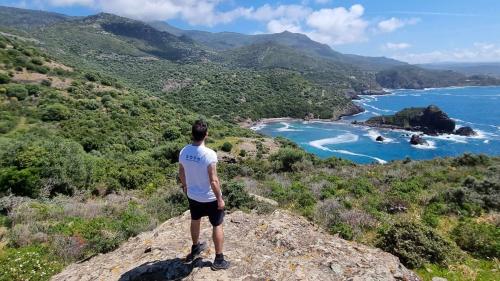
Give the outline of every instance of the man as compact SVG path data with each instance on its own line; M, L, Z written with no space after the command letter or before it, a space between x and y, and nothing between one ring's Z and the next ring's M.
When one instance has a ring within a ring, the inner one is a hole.
M212 266L212 270L227 269L229 266L229 262L223 258L223 245L224 235L222 226L224 215L224 208L225 204L222 195L216 169L217 157L216 153L212 149L205 147L205 141L208 135L208 126L203 120L197 120L192 126L192 135L193 143L186 146L181 150L179 158L179 174L183 189L188 198L191 217L191 224L190 228L192 241L193 245L190 253L186 258L187 261L194 261L206 248L206 242L199 243L200 223L201 217L208 216L209 220L213 227L213 239L215 247L216 256Z

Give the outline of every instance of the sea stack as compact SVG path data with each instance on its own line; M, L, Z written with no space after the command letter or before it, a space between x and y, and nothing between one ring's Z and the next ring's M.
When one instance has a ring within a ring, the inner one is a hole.
M415 145L429 145L428 142L419 135L413 134L415 135L412 135L410 140L410 144Z
M454 134L462 136L473 136L477 135L477 131L476 133L471 127L467 126L463 127L461 127L454 132Z

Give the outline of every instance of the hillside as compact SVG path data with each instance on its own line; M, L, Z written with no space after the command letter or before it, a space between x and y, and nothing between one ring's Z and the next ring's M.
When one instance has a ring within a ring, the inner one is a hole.
M189 211L180 217L170 219L152 231L143 233L131 239L114 251L68 267L61 273L55 276L52 280L92 280L96 279L128 281L141 280L268 280L347 280L351 278L355 280L403 280L414 281L419 280L416 275L401 264L396 257L376 249L348 241L329 235L303 218L284 211L276 211L267 215L261 215L237 211L226 216L225 231L225 254L232 263L229 270L215 272L210 269L210 263L213 258L213 246L211 242L211 228L206 220L203 224L201 239L208 242L211 249L191 265L181 262L190 249L189 230Z
M123 34L123 30L104 31L102 23L129 21L106 14L43 27L44 33L10 30L0 36L0 280L48 280L69 266L68 271L83 264L95 266L108 252L111 257L123 257L133 262L150 261L165 257L171 259L185 253L185 239L171 249L150 249L134 242L135 235L139 241L169 226L186 225L179 218L162 223L187 211L187 201L179 189L177 180L178 150L190 140L190 124L197 118L206 118L211 129L207 146L216 150L219 158L218 170L228 211L236 211L228 220L227 228L237 234L229 244L251 250L242 241L243 224L234 221L248 219L248 225L256 230L249 237L263 243L257 248L278 263L276 268L300 271L308 256L299 256L273 251L279 242L282 250L301 242L311 245L304 233L324 241L327 252L312 246L317 259L339 262L325 265L314 261L314 270L349 276L359 273L369 274L371 268L380 269L377 274L387 274L387 264L400 265L390 253L425 280L442 277L452 280L498 280L500 189L500 158L467 154L454 158L439 158L427 161L401 160L382 165L358 165L339 158L321 159L302 150L285 138L270 139L229 122L240 116L259 118L266 116L300 115L310 111L334 117L352 108L352 103L343 96L342 89L330 89L306 79L300 71L280 68L247 68L210 61L192 62L188 60L172 61L153 54L156 44L166 44L167 35L157 43L134 32ZM287 227L292 240L257 227L262 217L276 222L276 227ZM353 267L350 259L335 254L342 249L359 264L370 268ZM205 268L192 272L196 277L211 276ZM173 46L191 44L189 39L178 38ZM155 33L140 23L132 22L135 27ZM136 249L136 258L126 253L129 247ZM358 258L360 253L370 255L370 259ZM256 200L255 195L276 201ZM230 255L236 257L244 254L235 250ZM304 262L289 266L288 261ZM387 262L378 260L379 256L387 257ZM11 32L24 35L17 38Z

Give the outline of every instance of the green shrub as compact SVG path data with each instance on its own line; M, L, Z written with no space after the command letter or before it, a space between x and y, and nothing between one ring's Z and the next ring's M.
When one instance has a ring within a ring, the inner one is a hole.
M225 152L229 152L231 151L233 146L232 144L228 142L224 142L221 147L221 150Z
M19 100L25 100L28 95L28 91L24 85L16 84L12 84L14 85L9 85L7 89L7 96L11 97L15 97Z
M468 166L487 165L489 162L489 158L485 155L482 154L476 155L468 153L464 153L463 155L454 159L453 162L456 166Z
M239 156L244 157L246 157L247 153L245 149L241 149L239 153Z
M41 92L41 87L37 85L26 84L25 87L27 89L28 93L28 95L33 96L38 96Z
M98 75L97 75L93 73L87 73L83 76L89 81L94 82L98 80L99 79Z
M163 136L164 140L168 141L172 141L176 140L182 136L180 131L179 128L175 127L169 127L164 131Z
M454 240L460 248L473 254L474 256L482 258L500 258L500 227L485 223L477 223L471 220L467 220L459 223L452 231L452 236Z
M298 162L302 161L305 157L305 153L301 150L289 147L285 147L280 149L279 151L271 155L269 159L277 164L275 168L276 170L289 171L293 171L293 165Z
M248 194L244 187L244 184L240 182L230 182L222 186L222 191L226 205L226 209L253 209L255 206L255 199Z
M0 84L5 84L9 83L11 79L10 78L7 74L1 73L0 74Z
M440 236L434 229L412 222L399 222L379 234L380 241L376 245L384 250L397 256L401 259L402 263L411 268L418 268L422 266L426 263L431 263L446 264L449 260L454 250L451 244Z
M0 42L0 49L5 49L7 46L5 42L1 41Z
M65 120L70 118L70 111L65 105L57 103L46 106L42 110L41 115L41 119L44 121L58 121Z
M31 60L31 64L32 63L36 65L40 65L39 66L43 65L43 62L41 58L32 58Z
M354 234L353 230L351 226L345 223L341 222L334 223L336 224L331 225L329 229L330 233L335 234L339 234L340 237L347 240L351 240L354 238Z
M52 84L53 83L49 80L48 79L44 79L41 83L42 86L50 87Z
M52 275L54 275L62 270L64 266L57 258L53 256L47 248L39 245L30 246L19 248L9 248L0 252L0 281L27 280L38 281L49 280Z
M40 187L38 173L37 169L25 169L19 170L15 168L12 167L8 168L0 168L0 195L7 195L9 192L13 194L18 196L22 196L37 197Z

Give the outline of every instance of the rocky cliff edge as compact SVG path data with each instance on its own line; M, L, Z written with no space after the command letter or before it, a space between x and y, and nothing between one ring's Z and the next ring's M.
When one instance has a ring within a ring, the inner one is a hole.
M328 234L305 219L282 210L278 210L268 215L249 214L238 211L225 216L225 255L232 263L232 267L225 271L212 271L209 267L214 255L211 239L211 227L205 217L202 222L201 239L208 242L210 249L199 259L190 264L185 264L181 261L190 250L189 225L189 212L167 221L155 229L130 239L113 252L96 256L87 261L70 265L61 273L53 277L53 280L118 280L122 281L137 280L151 281L156 280L322 280L419 280L414 273L404 267L395 256L378 249L345 240Z

